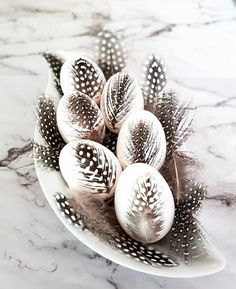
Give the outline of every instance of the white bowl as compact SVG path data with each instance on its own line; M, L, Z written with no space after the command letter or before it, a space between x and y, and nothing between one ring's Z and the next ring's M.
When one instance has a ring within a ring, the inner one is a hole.
M61 210L58 206L58 202L55 196L63 197L68 195L69 190L60 172L56 171L48 171L47 169L43 168L35 161L36 172L38 177L39 182L46 197L49 203L57 216L61 221L73 235L90 248L104 257L116 263L134 270L154 275L175 278L186 278L204 276L215 273L223 269L226 263L225 258L207 241L205 241L205 248L207 255L187 264L179 262L177 266L171 266L171 261L168 266L162 265L158 265L154 262L147 262L141 259L137 260L137 254L133 251L133 255L120 250L122 244L117 241L111 243L104 241L84 227L82 221L78 219L73 225L65 216L63 217ZM58 94L54 86L51 71L46 92L45 94L51 98L57 103L58 98ZM36 127L34 138L34 141L39 144L45 144ZM157 251L154 250L149 252L154 256L160 257ZM129 239L126 245L130 246ZM167 262L168 264L168 258L166 258Z

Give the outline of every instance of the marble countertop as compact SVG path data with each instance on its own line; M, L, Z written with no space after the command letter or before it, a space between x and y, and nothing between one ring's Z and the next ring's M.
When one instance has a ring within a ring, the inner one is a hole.
M0 280L1 288L7 289L54 288L90 288L138 289L171 288L180 289L201 288L234 288L236 283L236 105L236 1L228 0L135 0L101 0L97 1L83 0L34 1L20 0L0 1L0 84L1 92L0 105L1 109L0 116L0 190L1 194L0 203ZM47 81L47 65L39 54L46 49L87 50L93 53L96 34L104 26L122 34L125 38L129 53L129 68L139 76L143 60L150 51L162 55L169 70L169 87L184 95L192 96L196 112L195 133L188 142L188 148L196 153L204 165L204 175L209 187L209 193L201 212L200 218L213 243L225 256L228 264L224 271L209 277L178 280L152 276L136 272L117 265L101 257L81 243L62 225L49 206L43 194L36 177L32 160L30 140L34 129L34 101L43 92Z

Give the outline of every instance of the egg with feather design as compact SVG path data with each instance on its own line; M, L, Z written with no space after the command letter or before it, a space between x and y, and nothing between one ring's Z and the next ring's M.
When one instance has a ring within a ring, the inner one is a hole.
M144 102L141 90L136 80L131 76L128 73L120 72L110 77L104 88L103 93L101 97L101 101L100 105L103 113L106 125L109 129L115 133L118 133L122 125L127 117L133 112L139 110L143 110L144 106Z
M103 73L96 63L91 60L91 59L87 57L82 56L75 58L70 58L66 60L61 69L61 73L60 78L61 86L64 94L69 94L77 92L81 92L87 95L91 98L99 105L101 95L106 81L105 77Z
M113 196L117 180L121 172L121 167L115 155L107 148L100 144L90 140L79 140L68 143L62 150L59 157L59 164L61 173L66 182L71 190L77 195L84 193L91 194L96 197L103 199L106 199Z
M57 110L57 122L58 128L63 138L67 143L75 140L79 138L82 139L90 139L98 142L102 142L105 134L105 126L103 117L99 108L95 102L91 98L84 94L80 93L75 93L70 95L64 95L61 99L58 105Z
M117 147L117 156L123 168L133 163L146 163L152 166L157 169L160 169L164 162L166 153L166 140L164 131L162 126L157 118L151 113L147 111L142 111L139 113L134 113L127 118L122 127L118 136Z
M152 243L160 240L168 233L172 225L174 217L174 200L169 187L162 175L154 168L146 164L141 163L137 163L129 166L123 171L117 183L115 195L115 211L119 222L122 227L129 236L138 241L145 243Z

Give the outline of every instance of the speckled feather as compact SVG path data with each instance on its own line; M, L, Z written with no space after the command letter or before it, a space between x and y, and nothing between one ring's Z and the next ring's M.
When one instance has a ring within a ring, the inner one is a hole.
M144 77L143 81L142 88L144 99L144 105L145 109L150 111L152 112L153 107L153 103L155 103L157 98L160 93L164 88L165 87L167 78L166 73L166 68L165 68L162 60L158 57L154 55L150 55L146 61L144 67Z
M37 119L37 123L38 129L42 137L49 147L54 148L61 149L65 144L65 143L60 134L57 125L55 108L53 100L47 97L43 96L39 97L38 102L36 107Z
M45 59L49 65L50 68L52 72L54 77L54 81L56 88L60 94L61 95L63 95L63 92L61 88L60 81L60 76L61 68L64 62L64 59L56 54L55 53L45 52L42 55Z
M52 169L59 171L59 155L60 151L65 144L58 130L56 122L56 115L55 111L54 102L49 98L42 96L40 96L36 107L37 119L37 124L38 130L46 144L45 145L34 143L34 156L38 164L45 168Z
M107 80L114 74L121 71L125 67L126 63L126 53L123 45L118 36L108 30L103 30L98 34L99 40L98 38L98 43L96 49L97 58L97 62L99 66L102 70Z
M102 240L106 242L111 246L117 249L123 253L133 259L144 264L153 266L154 267L171 267L178 266L178 263L168 256L159 251L156 250L132 239L125 233L114 234L107 236L105 231L101 236L99 236ZM64 217L73 225L77 226L80 230L86 230L87 226L85 222L83 217L74 210L70 205L69 199L61 193L55 193L55 200L57 204L59 209Z
M186 263L191 262L200 257L206 254L204 246L204 236L198 222L196 218L196 214L201 206L201 203L204 198L206 193L206 189L204 186L193 181L186 181L183 187L182 196L179 202L176 206L175 215L173 225L170 234L170 247L169 254L178 257Z
M35 158L37 163L42 167L47 168L51 170L54 170L59 171L59 159L60 149L54 148L50 148L52 147L42 145L35 143L33 144L34 154L34 158Z
M190 102L189 98L185 99L182 99L176 95L173 91L169 93L164 93L155 100L157 101L154 106L153 106L155 110L154 114L157 116L163 127L165 132L167 144L167 157L168 159L172 158L174 152L186 141L189 136L193 131L193 116L194 112L189 106L189 102Z

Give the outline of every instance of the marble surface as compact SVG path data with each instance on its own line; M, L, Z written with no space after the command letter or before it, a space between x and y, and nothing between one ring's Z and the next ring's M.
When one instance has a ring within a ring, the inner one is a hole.
M236 2L231 0L148 0L142 1L122 0L118 1L110 0L91 1L87 0L30 1L24 0L0 1L0 86L1 90L0 111L0 190L1 194L0 205L0 280L1 288L8 289L19 288L23 289L36 288L110 288L118 289L133 288L182 288L234 288L236 283L236 157L236 40ZM163 57L169 71L169 88L176 89L180 94L192 96L196 112L195 133L188 142L188 148L196 153L204 165L204 175L209 187L209 195L204 204L200 217L205 228L217 248L222 251L228 262L226 269L215 275L202 278L184 279L177 280L151 276L135 272L117 265L99 256L77 240L63 226L48 205L37 180L32 162L30 141L34 128L34 112L33 108L35 100L44 90L47 80L47 65L38 53L46 49L87 50L94 52L94 40L99 29L105 26L122 34L125 38L129 53L129 68L139 77L143 60L149 52L156 52Z

